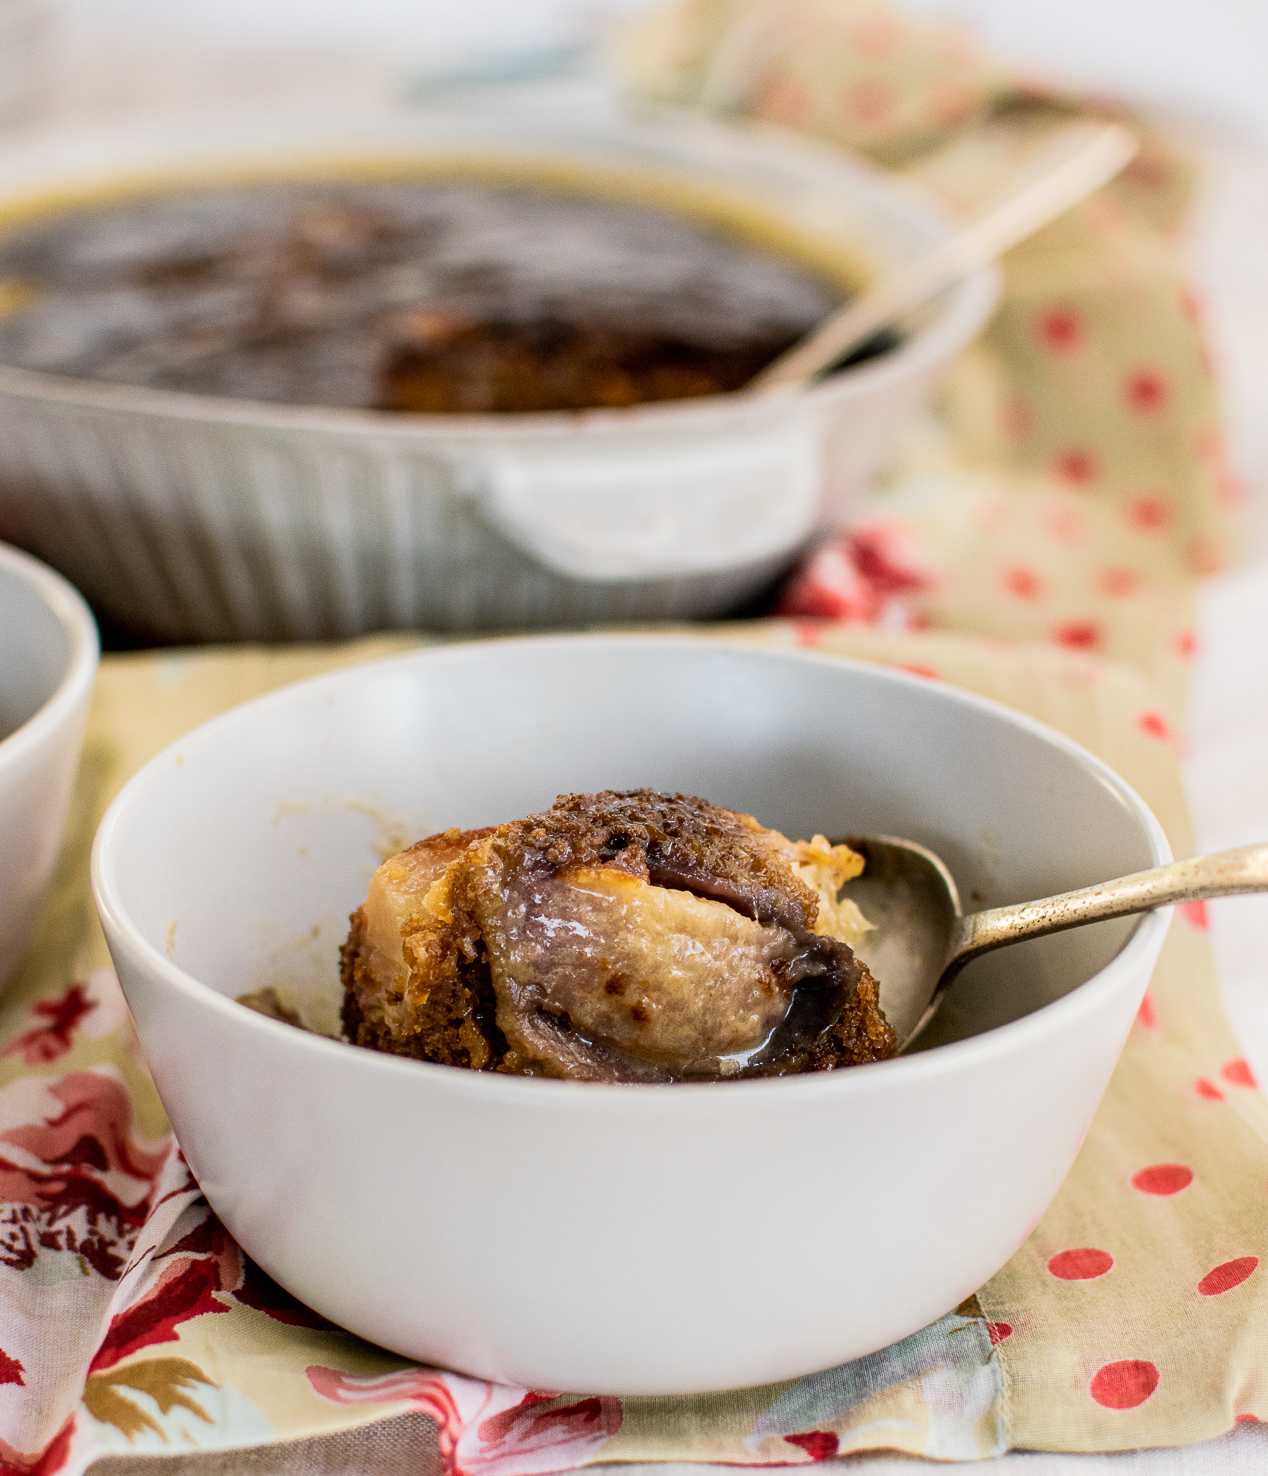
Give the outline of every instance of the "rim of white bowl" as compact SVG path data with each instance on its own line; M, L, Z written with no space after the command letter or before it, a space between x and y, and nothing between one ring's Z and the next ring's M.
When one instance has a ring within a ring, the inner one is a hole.
M710 417L723 420L802 408L816 410L829 401L846 400L891 380L906 378L945 362L983 327L999 298L1002 279L996 265L975 268L947 290L933 320L877 357L794 390L766 395L741 391L674 401L648 402L624 408L506 414L414 415L364 408L293 405L120 384L0 364L0 392L97 409L165 418L333 433L359 430L394 439L426 441L478 436L481 440L550 439L567 436L681 428ZM851 175L949 232L958 222L954 211L931 191L832 145L759 120L722 120L664 108L628 117L632 130L672 126L757 140L758 147L819 160L847 177Z
M1061 997L1015 1020L964 1039L916 1053L834 1071L736 1081L659 1084L584 1083L474 1071L383 1053L284 1024L243 1006L185 971L143 934L120 899L111 851L113 839L134 796L144 788L150 774L195 743L210 741L218 730L241 720L241 714L361 674L420 662L452 662L471 650L522 645L553 646L642 644L667 649L721 649L755 659L836 668L844 666L903 685L927 689L931 680L873 662L813 652L765 649L727 638L598 633L556 636L521 636L432 647L319 675L250 700L197 727L154 757L126 783L106 812L95 836L91 861L92 893L111 941L197 1007L222 1012L246 1031L264 1031L293 1049L360 1063L356 1070L426 1073L433 1083L460 1094L472 1092L508 1102L542 1102L545 1095L583 1093L573 1100L586 1101L590 1089L644 1103L668 1090L691 1111L721 1110L736 1092L823 1096L870 1090L882 1072L927 1080L959 1069L974 1056L984 1066L1051 1029L1051 1022L1073 1020L1097 1010L1102 994L1116 992L1121 974L1133 969L1140 954L1149 952L1170 924L1171 907L1143 914L1133 933L1106 966ZM1091 772L1124 803L1140 824L1160 866L1171 859L1170 846L1159 822L1132 787L1094 754L1057 730L1006 705L946 683L937 683L949 700L984 711L1052 744Z
M11 577L34 590L58 620L70 641L71 652L65 673L50 698L33 715L0 742L0 766L19 759L39 745L75 711L93 685L99 661L100 640L96 622L82 594L61 575L36 558L7 544L0 543L0 579Z

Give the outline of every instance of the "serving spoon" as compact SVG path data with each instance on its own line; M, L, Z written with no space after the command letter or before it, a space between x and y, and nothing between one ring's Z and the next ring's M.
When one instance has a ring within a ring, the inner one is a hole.
M1109 181L1137 153L1138 141L1121 125L1079 123L1062 129L1040 149L1029 165L949 239L911 263L883 276L872 288L829 317L804 338L776 358L745 386L745 392L792 391L828 370L875 335L970 272L992 261Z
M844 895L855 901L874 928L854 949L880 983L882 1007L897 1036L900 1052L912 1045L932 1020L951 982L966 964L983 953L1021 941L1107 919L1150 911L1171 904L1268 890L1268 844L1259 844L1189 859L1049 897L963 915L956 883L937 854L912 841L890 836L849 836L843 842L865 858L865 871L845 885Z

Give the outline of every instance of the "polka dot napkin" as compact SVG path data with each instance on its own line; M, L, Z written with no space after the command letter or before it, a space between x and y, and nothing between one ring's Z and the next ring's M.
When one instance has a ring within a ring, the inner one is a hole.
M1193 183L1190 169L1157 131L1133 119L1143 148L1120 178L1006 255L1002 304L980 343L953 366L927 432L847 531L810 558L784 593L786 613L908 630L947 630L1042 642L1130 663L1152 675L1164 704L1175 714L1193 645L1189 625L1193 584L1223 560L1239 486L1225 465L1217 403L1195 301L1175 239ZM1017 80L974 54L958 31L912 25L874 0L684 0L641 21L625 36L620 56L630 87L663 103L728 108L814 135L906 173L965 210L990 195L1046 135L1090 107Z

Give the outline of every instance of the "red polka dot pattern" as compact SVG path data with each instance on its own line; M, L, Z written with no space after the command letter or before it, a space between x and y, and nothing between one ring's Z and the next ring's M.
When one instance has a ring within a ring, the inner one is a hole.
M1098 473L1097 461L1090 451L1080 448L1070 448L1058 454L1054 462L1054 471L1063 481L1077 488L1083 488L1095 481Z
M1214 1267L1198 1284L1198 1291L1204 1298L1220 1295L1242 1284L1254 1273L1259 1263L1258 1257L1250 1255L1228 1261Z
M1084 338L1084 329L1081 316L1069 305L1056 305L1040 313L1036 326L1037 336L1042 346L1050 352L1060 354L1076 350L1081 346Z
M1164 375L1155 369L1142 369L1129 374L1124 386L1124 396L1129 410L1140 415L1154 414L1162 409L1169 396L1168 384Z
M1181 1192L1191 1184L1194 1178L1193 1171L1189 1167L1174 1163L1163 1163L1142 1169L1132 1176L1131 1184L1142 1193L1163 1197Z
M1076 621L1064 622L1052 631L1052 638L1056 644L1073 650L1086 651L1095 651L1102 642L1102 629L1093 621Z
M1013 1326L1006 1322L988 1322L988 1331L992 1345L997 1346L1013 1335Z
M1053 1276L1065 1281L1076 1281L1096 1279L1108 1273L1115 1265L1113 1256L1107 1252L1096 1248L1084 1247L1066 1250L1058 1253L1048 1260L1047 1269Z
M1180 909L1181 915L1186 923L1196 931L1207 931L1209 927L1209 919L1207 905L1204 900L1197 900L1181 904Z
M1129 527L1142 532L1154 532L1167 527L1173 515L1167 500L1157 495L1145 494L1134 498L1126 504L1125 513Z
M1152 710L1140 714L1137 724L1141 732L1147 736L1164 742L1169 741L1172 735L1170 727L1162 715Z
M1156 1013L1152 999L1147 992L1141 1002L1137 1016L1137 1021L1144 1029L1153 1030L1157 1029L1158 1023Z
M1235 1058L1223 1064L1220 1069L1220 1075L1228 1084L1255 1089L1258 1083L1249 1065L1244 1058Z
M1198 1077L1194 1084L1194 1088L1198 1096L1206 1100L1218 1102L1224 1101L1223 1093L1208 1079L1204 1077Z
M1037 574L1026 568L1016 567L1007 571L1005 578L1005 586L1009 593L1020 599L1029 601L1038 598L1042 590L1042 582Z
M1124 1360L1106 1364L1096 1372L1089 1385L1091 1396L1102 1407L1119 1410L1136 1408L1150 1398L1159 1384L1160 1376L1156 1365L1146 1360Z
M1099 576L1098 584L1103 593L1111 598L1123 598L1131 595L1139 589L1141 584L1141 577L1137 571L1123 566L1113 566L1103 570Z

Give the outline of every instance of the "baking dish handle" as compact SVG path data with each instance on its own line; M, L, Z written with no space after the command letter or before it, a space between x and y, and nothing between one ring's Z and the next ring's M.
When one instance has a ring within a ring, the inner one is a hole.
M526 447L484 454L469 490L490 522L532 558L557 573L578 580L606 582L660 580L718 572L791 552L810 534L819 515L822 489L820 438L815 423L805 420L772 431L639 449L625 445L542 449Z

